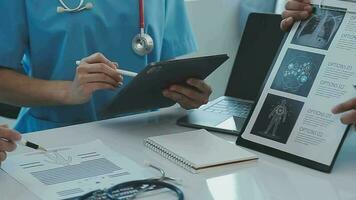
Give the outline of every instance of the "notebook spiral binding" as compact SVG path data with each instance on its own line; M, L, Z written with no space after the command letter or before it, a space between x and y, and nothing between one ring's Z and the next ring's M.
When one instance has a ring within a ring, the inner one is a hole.
M144 140L144 145L149 149L159 154L163 157L173 162L179 166L193 173L197 173L193 166L194 166L193 164L182 157L181 157L177 155L173 152L160 145L153 141L149 139L145 139L147 140Z

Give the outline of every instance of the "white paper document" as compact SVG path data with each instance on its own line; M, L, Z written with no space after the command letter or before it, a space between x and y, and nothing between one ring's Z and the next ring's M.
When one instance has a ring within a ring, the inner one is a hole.
M35 152L11 156L2 164L2 169L19 182L25 186L32 192L42 199L46 200L51 199L64 199L78 196L95 190L108 188L123 182L147 178L149 174L145 170L129 159L107 148L101 141L97 140L90 143L72 146L49 149L48 152Z
M338 104L355 97L356 93L353 85L356 79L356 2L333 0L324 1L313 1L315 12L309 19L294 25L283 45L266 82L258 102L242 137L247 140L292 154L330 166L345 133L347 126L340 123L340 115L335 115L331 112L332 108Z

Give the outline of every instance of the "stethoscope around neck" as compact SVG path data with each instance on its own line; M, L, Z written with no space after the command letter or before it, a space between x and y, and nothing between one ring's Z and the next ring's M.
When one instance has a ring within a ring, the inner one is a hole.
M135 53L140 56L145 56L149 54L153 51L154 47L154 42L152 38L149 34L145 33L145 23L144 4L144 0L139 0L139 21L140 33L139 33L133 38L132 43L132 48ZM84 4L84 0L80 0L78 5L74 8L70 8L65 2L65 0L59 0L61 6L57 7L57 13L73 13L91 9L95 6L90 2Z

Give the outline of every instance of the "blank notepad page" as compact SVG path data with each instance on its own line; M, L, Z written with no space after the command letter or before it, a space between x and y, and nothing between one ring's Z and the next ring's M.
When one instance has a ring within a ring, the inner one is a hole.
M188 165L196 170L213 166L244 161L248 160L257 159L256 155L245 150L231 143L212 134L205 130L197 130L183 133L151 137L145 140L145 145L155 151L176 162L180 162Z

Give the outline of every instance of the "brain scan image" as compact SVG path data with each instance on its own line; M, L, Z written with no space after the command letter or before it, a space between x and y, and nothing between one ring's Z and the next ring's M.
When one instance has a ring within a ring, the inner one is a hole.
M283 74L282 83L283 81L282 85L283 89L291 92L295 92L299 90L301 86L302 86L307 82L309 81L311 74L311 69L315 67L310 58L306 57L299 57L292 59L287 65Z
M319 71L321 65L325 57L325 55L294 49L288 49L284 57L276 75L273 81L271 88L277 90L293 94L302 96L307 97L311 89L317 75Z
M335 11L317 8L315 14L305 21L301 23L295 35L292 43L300 45L312 47L327 50L331 43L343 20L345 13L341 11Z

